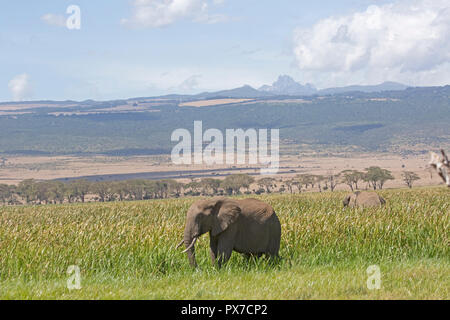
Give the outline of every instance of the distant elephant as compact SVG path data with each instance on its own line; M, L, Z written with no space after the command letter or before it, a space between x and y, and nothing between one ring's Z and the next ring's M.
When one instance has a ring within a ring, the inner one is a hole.
M376 193L374 192L368 192L364 191L364 192L357 191L357 192L351 194L345 197L343 201L344 208L345 207L356 207L354 206L361 207L375 207L380 206L385 204L386 202L383 198Z
M235 200L226 198L212 198L214 199L197 201L191 206L187 213L184 235L184 240L180 242L177 248L184 243L191 266L196 267L195 252L195 243L200 236L208 232L210 236L210 253L212 262L220 267L229 260L233 250L242 254L246 257L255 256L259 257L263 254L270 257L278 257L281 234L281 226L278 217L271 206L261 201L254 199Z

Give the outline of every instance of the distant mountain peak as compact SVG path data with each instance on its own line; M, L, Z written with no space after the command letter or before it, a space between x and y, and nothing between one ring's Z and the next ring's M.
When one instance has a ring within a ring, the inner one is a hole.
M264 85L258 89L261 91L269 93L283 95L307 95L314 94L317 90L313 85L309 84L303 85L297 82L291 77L287 75L280 75L276 81L271 85Z
M255 98L269 96L271 95L269 93L260 91L247 84L240 87L232 89L219 91L215 92L205 93L198 95L195 97L204 98L222 97L227 98Z
M277 81L273 84L280 84L282 83L287 84L285 83L292 84L297 84L297 82L291 77L287 75L279 75Z
M368 93L372 92L393 91L398 91L405 90L409 86L396 82L390 81L386 81L380 84L374 85L353 85L341 87L335 87L317 90L315 86L309 83L303 84L296 82L290 75L279 75L276 81L271 85L263 85L258 90L262 92L274 95L303 95L326 94L335 94L347 92L364 92Z

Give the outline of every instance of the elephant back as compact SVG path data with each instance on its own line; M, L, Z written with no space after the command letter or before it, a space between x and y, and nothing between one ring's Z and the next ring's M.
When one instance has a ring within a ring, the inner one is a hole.
M366 207L374 207L379 206L385 203L385 200L378 195L377 193L373 192L360 192L356 197L356 201L355 201L357 206Z
M274 209L268 204L256 199L250 198L248 199L239 200L239 205L241 209L242 215L243 215L249 218L255 219L263 223L270 219L274 216L276 216Z

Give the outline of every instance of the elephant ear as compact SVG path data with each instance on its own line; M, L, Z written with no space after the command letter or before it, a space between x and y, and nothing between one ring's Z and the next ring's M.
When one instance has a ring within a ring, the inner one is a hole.
M236 221L241 213L241 210L237 202L230 200L219 200L214 208L214 213L216 216L212 228L212 236L215 236L226 230L228 227Z
M348 195L345 199L344 197L343 203L344 207L348 206L350 202L351 196L352 195Z

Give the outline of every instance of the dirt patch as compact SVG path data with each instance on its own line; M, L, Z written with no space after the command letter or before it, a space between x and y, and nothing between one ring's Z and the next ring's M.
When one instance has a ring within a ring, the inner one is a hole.
M183 107L199 107L214 106L218 105L231 104L245 102L252 101L252 99L215 99L213 100L205 100L195 101L182 103L178 106Z
M0 183L17 184L21 181L27 179L47 180L82 177L87 176L100 176L129 175L135 178L149 176L158 178L158 173L170 172L170 177L184 182L203 177L222 178L229 174L236 173L248 173L259 179L260 170L253 165L234 166L230 165L173 165L169 155L155 156L111 157L106 156L84 157L58 156L52 157L38 156L5 157L0 159ZM293 178L299 174L311 174L326 175L330 173L338 173L347 169L363 171L370 166L379 166L391 171L395 179L386 183L385 188L401 187L405 185L401 177L402 171L412 171L418 174L421 179L415 182L414 186L438 185L442 182L435 172L428 170L429 155L405 157L386 154L359 154L361 155L320 157L284 156L280 158L280 174L272 176L278 180L284 180ZM338 186L337 190L349 190L348 186L343 184Z

